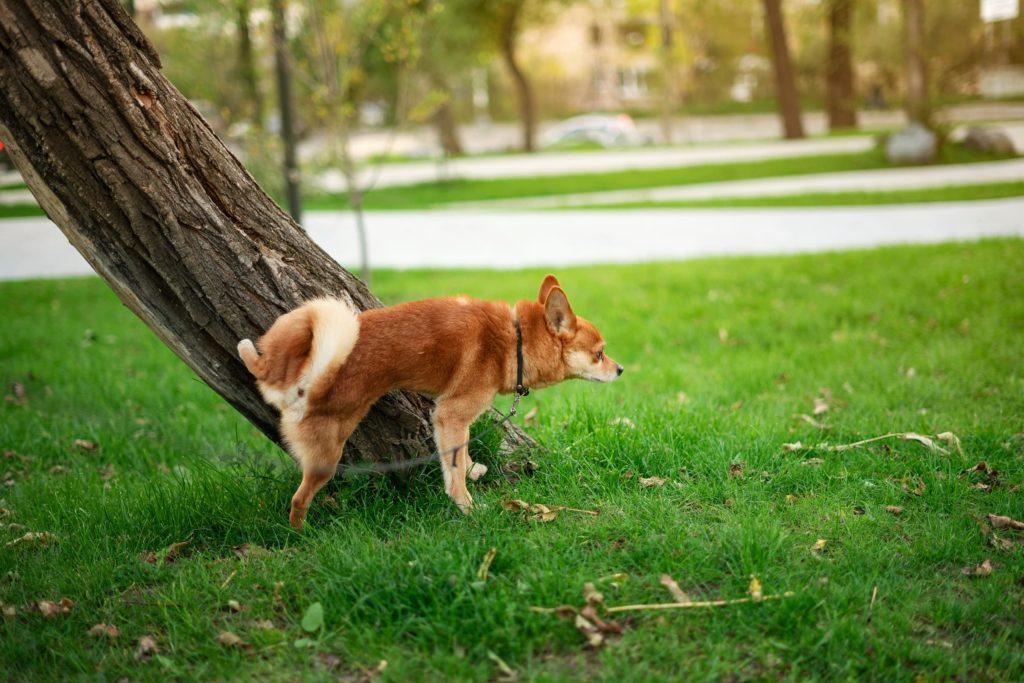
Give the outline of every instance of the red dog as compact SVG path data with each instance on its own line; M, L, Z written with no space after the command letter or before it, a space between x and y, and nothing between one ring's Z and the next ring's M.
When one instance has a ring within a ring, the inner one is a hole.
M312 497L334 474L346 440L379 397L392 390L403 389L436 397L433 419L438 451L452 457L441 457L446 492L465 513L473 506L466 485L466 474L475 481L487 471L483 465L471 462L467 446L470 426L492 402L496 394L549 386L573 377L608 383L621 375L624 369L604 353L604 341L593 324L575 315L555 276L549 275L543 280L537 301L521 300L513 306L460 296L425 300L357 313L339 299L316 299L278 318L256 347L248 338L238 344L239 355L255 378L266 401L281 410L281 433L304 475L291 503L290 524L300 530Z

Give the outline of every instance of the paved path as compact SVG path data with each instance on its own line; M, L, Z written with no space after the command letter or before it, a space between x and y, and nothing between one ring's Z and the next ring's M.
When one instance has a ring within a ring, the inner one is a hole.
M364 170L360 181L381 187L459 178L484 179L526 177L579 173L583 174L674 167L829 154L852 154L867 151L875 145L872 136L850 136L844 137L685 147L647 147L624 150L549 153L451 159L443 164L433 161L390 164ZM338 170L329 170L316 181L323 189L334 192L345 190L344 179Z
M462 203L447 205L452 208L504 210L511 209L542 209L628 203L793 195L811 193L830 193L860 191L883 191L930 188L1024 181L1024 158L1005 161L950 165L883 169L769 178L630 190L585 193L540 197Z
M899 206L811 209L676 209L494 213L464 211L374 212L367 215L372 264L377 267L482 267L505 268L675 260L711 255L791 253L860 248L897 243L923 243L1000 236L1024 236L1024 198L1002 200ZM87 274L92 271L57 229L44 218L0 220L0 280ZM307 227L314 239L343 264L354 267L357 248L351 216L340 212L309 213Z
M382 165L364 170L361 177L364 184L373 180L374 188L457 178L481 179L543 176L576 173L586 174L628 170L691 166L700 164L727 163L826 154L860 153L871 149L875 143L874 135L866 134L845 137L817 138L791 141L775 139L769 140L667 147L646 147L622 150L526 154L453 159L443 164L433 161L423 161ZM993 124L1008 133L1019 150L1024 151L1024 122L1017 120ZM344 191L345 184L340 172L332 169L313 181L330 191ZM705 143L713 143L715 138L709 135L695 138ZM954 138L964 134L966 128L962 125L954 131ZM777 126L777 118L769 117L774 122ZM770 137L778 138L777 132Z

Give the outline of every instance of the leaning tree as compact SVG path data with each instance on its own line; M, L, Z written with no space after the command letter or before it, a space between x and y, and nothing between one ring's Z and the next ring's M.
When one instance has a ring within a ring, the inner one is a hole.
M331 259L263 192L188 101L160 72L160 58L118 0L0 0L0 137L41 207L126 305L202 379L273 440L278 440L275 412L263 402L235 350L238 339L258 336L277 316L312 297L328 294L342 297L362 311L381 304L361 282ZM381 399L347 443L345 460L407 460L428 454L430 401L412 394L394 393ZM505 425L505 445L516 446L529 442L521 432Z

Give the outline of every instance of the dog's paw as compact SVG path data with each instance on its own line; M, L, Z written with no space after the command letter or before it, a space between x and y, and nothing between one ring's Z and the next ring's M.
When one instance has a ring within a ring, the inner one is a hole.
M475 482L488 473L488 468L484 465L478 462L474 462L468 473L469 479Z
M453 500L458 508L462 513L467 515L470 514L473 508L473 498L467 493L463 496L453 497Z

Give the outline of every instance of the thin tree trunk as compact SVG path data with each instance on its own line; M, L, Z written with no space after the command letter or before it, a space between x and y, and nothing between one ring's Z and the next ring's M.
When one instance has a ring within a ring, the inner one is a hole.
M239 36L239 70L250 104L252 121L257 127L262 127L264 116L264 104L257 73L251 33L250 16L250 0L237 0L237 25Z
M536 111L531 84L517 61L516 48L516 41L518 37L520 12L522 8L522 0L515 0L507 4L505 13L501 20L499 43L500 52L515 86L519 103L522 129L522 151L533 152L535 148Z
M852 59L852 13L854 0L830 0L828 7L829 47L826 92L826 107L830 132L857 126L857 114L855 90L855 80Z
M668 0L659 0L659 10L661 29L661 46L660 51L662 69L663 89L660 104L660 121L663 144L672 144L672 114L677 93L673 49L673 20L669 5Z
M295 221L301 224L301 201L299 173L296 160L296 140L293 117L293 100L291 90L290 58L288 50L284 0L271 0L272 27L275 57L276 74L280 116L280 129L283 146L283 172L287 202L290 214Z
M161 75L159 57L117 0L54 3L50 0L0 0L0 138L10 145L11 156L40 205L130 310L136 313L194 372L272 439L278 440L276 413L263 402L235 350L238 339L258 337L279 315L311 297L328 294L342 297L361 310L381 305L360 281L339 266L267 197L186 99ZM380 400L347 444L345 459L402 460L431 452L427 417L431 402L413 394L393 393ZM529 440L515 429L507 431L508 445L525 445Z
M927 73L924 52L924 13L923 0L903 0L904 11L906 70L905 106L908 119L929 125L930 120L930 109L927 90Z
M783 125L785 139L803 138L805 136L802 122L801 110L792 63L789 51L781 5L781 0L764 0L765 20L771 49L779 110Z
M439 106L433 117L437 130L440 144L445 154L449 156L458 156L464 153L459 135L453 108L450 99L450 92L446 90L448 97Z

